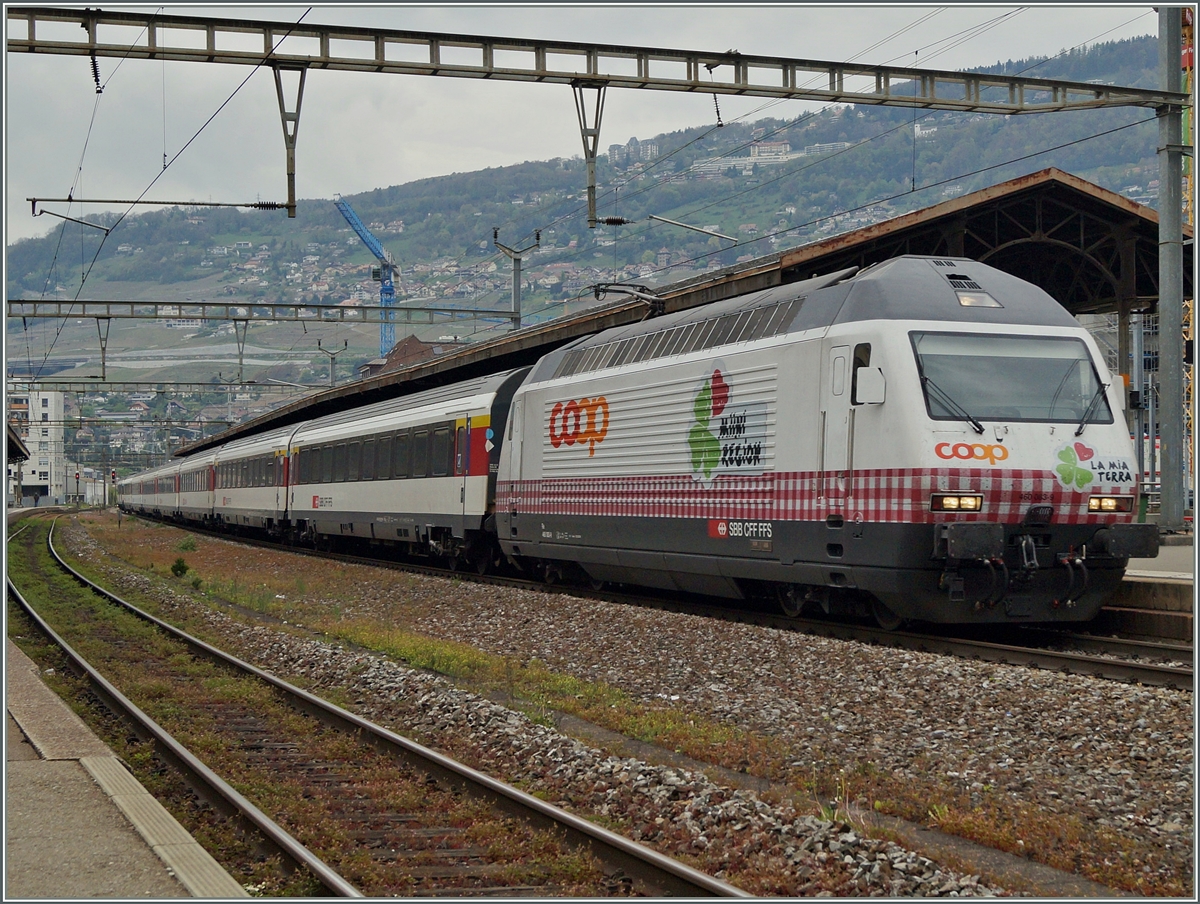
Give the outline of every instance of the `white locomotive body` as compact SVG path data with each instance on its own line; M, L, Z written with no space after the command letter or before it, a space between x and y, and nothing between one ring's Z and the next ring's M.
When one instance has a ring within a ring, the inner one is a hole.
M1156 554L1154 525L1134 525L1138 478L1119 400L1091 338L1049 295L1017 278L972 261L903 257L868 269L775 288L598 334L543 357L516 395L497 502L499 542L508 556L546 568L575 562L592 578L737 597L772 588L792 612L807 600L824 607L872 605L880 621L1088 620L1120 579L1128 556Z

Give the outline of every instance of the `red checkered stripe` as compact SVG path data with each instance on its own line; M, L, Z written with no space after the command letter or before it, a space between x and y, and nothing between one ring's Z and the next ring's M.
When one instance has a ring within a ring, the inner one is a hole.
M519 513L576 516L804 521L823 520L828 514L839 513L852 520L873 522L932 523L944 521L982 521L1019 522L1031 504L1051 504L1055 522L1098 523L1133 520L1134 513L1089 513L1087 507L1089 495L1121 493L1117 488L1080 492L1064 488L1053 471L1023 469L949 468L925 469L883 469L855 471L849 488L845 478L814 472L783 472L744 477L720 476L707 485L689 475L574 478L498 482L497 499L502 507ZM932 513L928 505L933 492L979 493L985 497L981 513Z

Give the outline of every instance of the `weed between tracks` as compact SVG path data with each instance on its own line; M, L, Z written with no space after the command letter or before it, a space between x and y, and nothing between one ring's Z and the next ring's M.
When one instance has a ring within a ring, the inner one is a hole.
M470 686L471 690L504 694L535 720L549 724L562 711L634 738L729 768L791 784L801 806L817 814L839 810L870 810L936 826L942 831L1083 875L1107 885L1145 895L1189 895L1192 875L1160 874L1161 853L1127 836L1065 814L1051 813L998 792L972 796L938 779L935 770L922 770L917 762L905 777L882 772L866 761L846 763L843 768L812 771L800 764L832 760L820 750L797 749L776 738L745 731L668 705L649 705L613 687L556 672L537 660L521 661L485 653L467 645L425 637L403 629L403 606L388 625L345 616L355 601L348 566L199 538L186 560L215 601L215 585L230 603L372 649L416 667L432 669ZM111 516L85 517L88 529L98 542L128 563L165 577L184 534L173 528L128 518L118 532ZM237 557L236 578L223 577L234 572L230 557Z

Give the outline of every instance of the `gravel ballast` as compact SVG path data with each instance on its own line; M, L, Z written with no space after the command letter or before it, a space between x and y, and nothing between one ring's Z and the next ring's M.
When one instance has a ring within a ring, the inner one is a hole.
M788 780L866 762L900 781L935 782L984 805L989 794L1101 826L1108 832L1155 848L1154 869L1192 888L1193 704L1190 693L892 649L551 594L346 566L354 591L336 601L345 618L372 619L522 661L539 660L555 671L612 685L649 705L668 706L773 738L791 751ZM584 813L610 818L641 840L760 894L991 895L1008 893L886 841L864 837L862 824L825 820L712 782L701 773L606 754L436 677L357 651L234 620L214 611L207 622L249 659L282 675L302 675L315 687L344 688L362 714L424 739L462 760ZM156 592L166 605L198 608L195 598L110 566L116 584ZM98 563L91 539L70 530L74 554Z

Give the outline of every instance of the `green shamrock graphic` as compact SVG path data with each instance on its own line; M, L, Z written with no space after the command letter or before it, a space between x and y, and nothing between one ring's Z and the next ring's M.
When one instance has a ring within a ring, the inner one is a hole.
M698 424L693 426L689 432L688 440L691 451L691 463L694 471L703 473L705 478L708 479L720 460L720 447L716 437L704 426Z
M703 474L705 479L709 478L718 465L720 458L720 444L709 428L712 410L712 387L711 380L706 380L705 384L694 401L694 412L697 423L691 427L688 436L693 471Z
M711 411L711 399L712 393L711 380L706 380L704 386L697 396L694 402L694 413L697 421L702 427L707 428L710 419Z
M1078 459L1074 450L1068 447L1058 453L1058 457L1062 463L1055 468L1056 472L1059 476L1064 486L1069 488L1073 484L1081 490L1093 480L1093 475L1090 470L1078 467Z

